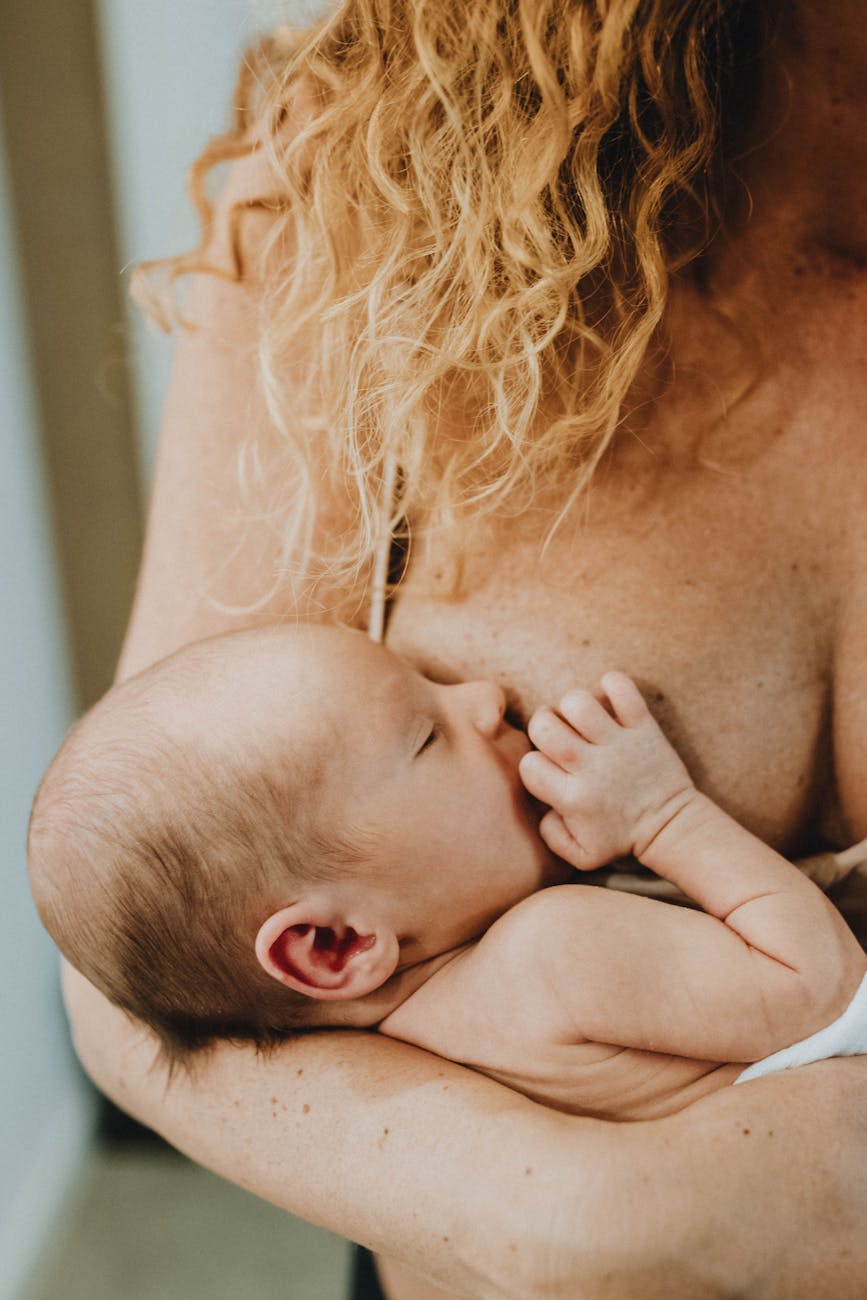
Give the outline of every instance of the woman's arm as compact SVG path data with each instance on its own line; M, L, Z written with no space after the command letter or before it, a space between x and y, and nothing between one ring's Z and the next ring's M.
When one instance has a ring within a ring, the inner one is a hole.
M476 1074L376 1035L331 1033L297 1039L266 1060L245 1049L220 1044L194 1078L179 1073L169 1088L154 1060L154 1043L71 970L66 979L67 1002L76 1028L76 1045L87 1068L113 1099L200 1162L284 1208L409 1262L454 1288L456 1294L527 1297L535 1295L535 1275L543 1260L557 1258L554 1238L561 1234L571 1256L583 1255L587 1261L614 1244L622 1228L602 1222L609 1201L602 1184L618 1155L618 1130L587 1120L586 1131ZM565 1160L564 1140L581 1137ZM574 1295L568 1286L554 1294Z
M180 1073L170 1087L153 1061L154 1043L73 972L66 990L79 1051L88 1070L113 1099L204 1165L293 1212L412 1264L458 1296L608 1300L685 1300L735 1296L774 1300L861 1297L867 1284L867 1061L830 1062L717 1093L669 1120L619 1126L568 1117L544 1109L471 1072L373 1035L329 1034L295 1041L267 1060L222 1044L193 1080Z
M195 327L179 334L158 449L143 557L135 601L117 675L122 680L189 642L246 626L304 616L303 593L283 585L266 599L280 555L274 530L255 516L273 510L276 500L264 496L279 480L280 445L267 414L259 382L255 350L258 305L255 282L230 282L212 275L196 274L181 282L188 292L183 314ZM236 165L220 203L210 260L225 271L233 264L227 250L230 207L235 200L255 194L262 184L259 165L248 160ZM265 486L252 501L241 503L239 460L254 445L263 463ZM245 252L252 265L266 218L252 211L244 215Z

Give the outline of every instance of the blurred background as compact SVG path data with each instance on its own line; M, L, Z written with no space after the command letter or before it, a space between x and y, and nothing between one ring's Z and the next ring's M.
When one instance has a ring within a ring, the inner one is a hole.
M1 0L0 19L0 528L2 532L0 854L0 1300L228 1300L235 1297L341 1300L347 1291L348 1247L200 1171L110 1110L83 1079L70 1048L59 996L57 956L40 929L25 884L24 841L29 804L39 777L73 718L102 694L110 682L133 592L144 510L173 341L148 328L126 303L129 268L141 259L180 252L196 243L196 223L184 194L185 169L211 134L226 127L238 60L250 37L279 19L304 24L323 4L293 0Z

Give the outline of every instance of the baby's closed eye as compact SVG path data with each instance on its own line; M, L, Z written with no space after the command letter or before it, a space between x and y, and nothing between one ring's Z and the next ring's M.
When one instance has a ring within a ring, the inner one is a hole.
M442 730L439 724L432 724L428 729L427 727L423 733L421 741L416 750L415 756L418 757L429 749L441 738Z

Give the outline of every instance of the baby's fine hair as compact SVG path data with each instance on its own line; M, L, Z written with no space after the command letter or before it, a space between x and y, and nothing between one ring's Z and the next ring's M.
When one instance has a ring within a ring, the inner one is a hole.
M43 924L65 957L109 998L156 1031L170 1065L188 1062L192 1053L219 1038L251 1039L264 1048L309 1023L314 1003L270 978L259 966L254 949L256 931L271 911L287 902L287 883L328 878L357 857L350 842L330 834L327 844L317 833L310 789L316 787L318 756L287 738L284 751L266 754L254 734L233 738L233 745L186 734L182 719L171 715L173 700L196 703L196 692L207 693L207 652L192 646L112 691L73 728L44 777L34 801L28 836L28 860L32 892Z

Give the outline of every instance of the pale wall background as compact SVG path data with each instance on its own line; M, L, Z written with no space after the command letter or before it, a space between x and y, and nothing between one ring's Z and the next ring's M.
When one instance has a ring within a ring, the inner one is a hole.
M0 639L0 990L0 1300L15 1300L40 1252L92 1136L96 1101L73 1060L59 999L56 955L39 927L27 892L23 848L29 804L38 779L77 710L67 604L64 600L45 464L45 404L32 334L33 307L18 269L23 237L33 236L25 205L15 221L12 171L3 145L8 136L0 118L0 540L2 544ZM95 10L79 7L89 23L95 16L107 129L111 181L104 199L114 210L116 276L137 259L177 252L195 242L195 224L184 195L184 170L211 133L224 127L239 53L250 36L279 12L301 21L318 6L243 0L96 0ZM130 313L124 330L132 352L133 392L143 491L149 478L172 342L147 332ZM0 35L27 21L25 0L3 0ZM70 136L56 147L75 148L90 119L69 104ZM39 83L24 110L38 132ZM17 51L6 48L6 90L15 78ZM80 381L88 401L97 385L97 376L85 372ZM71 317L59 323L73 338L79 324ZM86 295L76 291L83 313L89 309Z
M55 953L36 921L25 882L23 849L28 808L33 789L73 714L59 606L55 564L37 450L35 398L28 361L27 334L17 273L17 251L10 218L5 156L0 152L0 545L3 561L0 571L0 838L0 1041L0 1298L12 1298L82 1156L91 1128L93 1108L68 1049L58 994Z
M153 0L98 0L99 27L105 77L112 170L115 182L120 245L124 268L146 259L184 251L198 243L197 225L184 191L185 169L209 137L228 126L231 95L241 52L259 31L282 19L301 25L328 6L313 0ZM173 343L132 310L128 318L134 360L136 396L142 461L146 475L151 466Z

